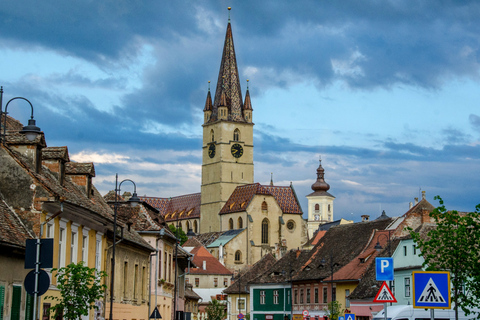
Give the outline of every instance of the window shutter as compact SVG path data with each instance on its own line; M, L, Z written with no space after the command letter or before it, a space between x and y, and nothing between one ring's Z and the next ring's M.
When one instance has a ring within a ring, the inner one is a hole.
M5 291L5 287L4 285L0 285L0 320L3 320L3 313L4 305Z
M11 320L20 320L20 313L21 299L22 287L20 286L13 286L12 304L11 315Z

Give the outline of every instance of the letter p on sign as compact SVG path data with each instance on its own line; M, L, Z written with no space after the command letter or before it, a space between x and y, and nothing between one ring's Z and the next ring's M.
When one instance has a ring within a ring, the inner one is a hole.
M393 258L382 257L380 258L376 258L376 280L379 281L390 281L394 280L394 273Z

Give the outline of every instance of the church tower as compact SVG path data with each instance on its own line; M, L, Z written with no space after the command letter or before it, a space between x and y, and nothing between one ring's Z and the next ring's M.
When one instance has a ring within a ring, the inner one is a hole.
M308 226L308 234L311 239L314 233L318 228L322 224L333 221L333 202L335 198L334 196L327 192L330 188L329 184L324 181L325 171L321 164L321 159L319 166L317 169L317 180L311 187L314 192L306 196L308 200L308 218L307 222Z
M247 79L247 89L244 102L242 97L231 26L229 17L221 62L213 104L209 86L204 111L202 167L200 233L221 231L220 211L236 187L241 185L254 183L253 148L253 136L252 109Z

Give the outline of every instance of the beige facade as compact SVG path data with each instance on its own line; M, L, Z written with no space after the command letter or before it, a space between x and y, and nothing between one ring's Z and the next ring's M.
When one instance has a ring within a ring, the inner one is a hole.
M234 190L237 186L252 183L254 179L253 150L253 123L247 123L235 122L219 120L215 122L203 125L203 151L201 197L201 206L200 233L212 232L220 230L220 223L218 214ZM244 153L239 157L234 157L232 149L232 145L240 145Z
M333 213L334 209L333 204L335 197L331 196L327 194L328 195L317 195L307 196L308 202L308 230L309 238L312 238L314 233L318 228L322 224L333 221L334 217Z

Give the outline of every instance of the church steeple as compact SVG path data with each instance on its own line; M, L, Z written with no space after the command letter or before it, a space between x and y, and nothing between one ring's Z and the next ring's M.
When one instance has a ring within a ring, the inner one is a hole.
M228 109L228 121L245 122L243 111L243 102L236 58L231 24L229 17L226 33L222 57L218 78L211 119L214 121L220 118L218 114L218 107L224 103ZM224 102L223 100L222 94L224 94Z
M206 123L210 120L212 112L213 107L212 104L212 100L210 90L210 81L208 81L208 91L204 109L204 123Z
M319 161L319 166L317 169L317 179L316 181L311 187L314 192L325 192L329 190L330 189L330 185L324 181L324 175L325 171L321 164L321 158Z

